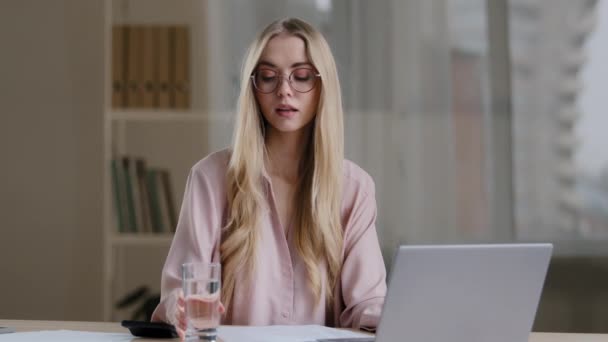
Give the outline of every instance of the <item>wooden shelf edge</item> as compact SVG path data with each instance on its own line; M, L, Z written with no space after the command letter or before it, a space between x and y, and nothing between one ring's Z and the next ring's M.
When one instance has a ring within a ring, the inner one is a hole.
M118 246L125 246L148 245L170 245L173 239L173 233L115 233L110 238L110 244Z
M106 115L113 121L161 121L174 122L178 121L191 122L230 122L233 118L234 114L230 113L223 113L211 114L203 112L162 110L109 110Z

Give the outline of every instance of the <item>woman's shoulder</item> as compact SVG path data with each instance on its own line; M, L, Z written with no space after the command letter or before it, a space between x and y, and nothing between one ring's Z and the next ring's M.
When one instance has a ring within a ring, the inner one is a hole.
M372 177L368 174L365 170L355 163L347 159L344 159L343 167L344 183L344 191L345 195L351 194L354 195L360 193L367 195L375 195L375 184Z
M224 148L224 149L211 153L202 159L197 162L192 168L192 173L214 179L219 178L224 178L226 174L228 167L229 160L231 155L231 148Z

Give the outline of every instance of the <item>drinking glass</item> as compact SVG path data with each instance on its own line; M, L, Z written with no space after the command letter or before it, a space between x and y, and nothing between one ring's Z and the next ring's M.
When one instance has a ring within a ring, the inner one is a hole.
M187 324L186 333L187 340L200 339L208 341L216 341L217 337L217 328L219 327L220 319L219 307L221 286L221 267L220 263L200 263L194 262L182 264L182 281L185 303L185 315Z

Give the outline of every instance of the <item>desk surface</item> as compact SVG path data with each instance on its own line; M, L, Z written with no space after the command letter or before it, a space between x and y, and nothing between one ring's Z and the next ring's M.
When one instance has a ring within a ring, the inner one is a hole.
M124 333L129 331L125 328L121 327L119 323L95 322L59 321L38 321L16 320L0 320L0 326L5 327L10 327L14 329L18 332L36 331L45 330L61 330L59 329L99 332L115 332ZM608 342L608 334L580 334L558 333L532 333L529 338L529 342ZM160 341L157 339L139 339L138 337L137 341Z

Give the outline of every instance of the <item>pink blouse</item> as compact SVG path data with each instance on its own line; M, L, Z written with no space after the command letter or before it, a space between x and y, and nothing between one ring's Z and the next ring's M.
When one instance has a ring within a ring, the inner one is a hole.
M345 160L343 165L344 181L341 215L344 232L343 265L334 298L338 299L330 310L326 308L325 297L326 288L322 287L321 302L315 305L314 296L308 287L306 267L293 246L288 229L287 236L279 221L270 179L264 177L269 211L263 214L255 274L251 274L251 282L246 282L237 277L230 315L223 318L222 324L243 325L266 325L317 324L335 327L367 328L372 329L377 326L386 291L386 272L378 241L375 225L376 214L375 187L372 178L363 170L352 162ZM188 177L177 229L162 272L161 291L161 300L152 317L152 321L167 321L166 310L171 307L171 293L181 287L181 263L197 261L204 262L219 260L219 249L221 229L225 224L226 201L225 179L231 150L226 149L210 155L193 166ZM325 280L325 265L321 265L322 280Z

